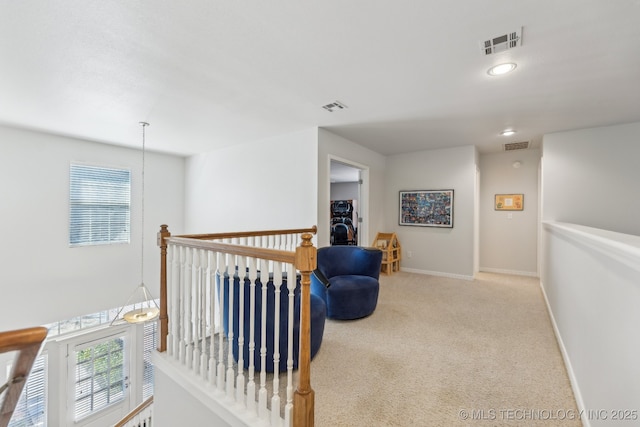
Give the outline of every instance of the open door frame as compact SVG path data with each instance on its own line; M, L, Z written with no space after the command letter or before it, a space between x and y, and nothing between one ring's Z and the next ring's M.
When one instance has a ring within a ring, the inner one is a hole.
M331 185L330 179L331 175L331 166L333 162L341 163L359 170L360 171L359 198L358 202L359 210L359 216L362 220L358 222L358 245L363 246L370 246L369 223L369 202L370 198L369 187L369 167L359 163L333 155L329 155L327 179L328 179L327 185L329 189L326 200L322 201L322 206L329 206L331 199L331 193L330 189ZM330 235L326 236L327 241L330 241ZM330 233L330 228L328 228L326 233ZM327 221L329 220L327 215Z

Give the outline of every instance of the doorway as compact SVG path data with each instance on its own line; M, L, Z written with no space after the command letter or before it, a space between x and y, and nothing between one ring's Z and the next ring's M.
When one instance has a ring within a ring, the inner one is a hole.
M330 159L330 168L329 217L330 245L361 245L367 233L363 233L364 215L363 190L362 192L364 169L346 161Z

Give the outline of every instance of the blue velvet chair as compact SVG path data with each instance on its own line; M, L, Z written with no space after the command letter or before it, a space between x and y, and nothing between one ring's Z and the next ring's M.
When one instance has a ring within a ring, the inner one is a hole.
M321 345L325 325L326 307L323 300L319 296L311 295L310 303L311 321L311 359L315 356ZM280 354L279 371L286 371L288 354L287 342L288 326L288 310L289 304L287 283L285 279L281 287L280 300L279 352ZM274 337L275 287L271 278L267 284L267 300L266 343L267 351L265 372L274 372L273 354L274 350ZM257 372L262 370L260 354L261 336L262 284L260 280L256 278L255 293L255 317L254 332L255 342L254 365ZM298 369L300 322L300 282L298 277L294 295L293 369ZM244 368L248 370L249 356L248 343L249 339L250 303L250 279L244 279L244 349L243 354ZM239 326L239 309L240 281L236 273L233 286L234 296L233 318L234 332L232 347L234 359L238 362L239 350L237 331ZM227 337L229 332L228 304L229 286L229 277L225 272L223 283L219 289L222 293L223 309L223 330Z
M379 279L382 257L382 251L376 248L368 248L357 246L331 246L317 249L317 268L311 276L311 293L322 298L326 305L327 312L326 318L347 320L360 318L370 315L376 309L379 291Z

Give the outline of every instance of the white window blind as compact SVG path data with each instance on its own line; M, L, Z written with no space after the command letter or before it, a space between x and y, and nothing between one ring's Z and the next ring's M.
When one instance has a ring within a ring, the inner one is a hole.
M144 368L143 371L143 385L142 383L143 401L154 395L154 367L152 363L151 356L152 352L157 348L157 322L147 322L144 326L144 338L143 361Z
M44 354L35 359L33 366L8 426L11 427L47 427L46 409L47 371L47 358Z
M126 390L128 377L125 371L125 341L124 336L107 340L93 346L75 351L76 372L75 379L75 394L74 417L76 421L124 399Z
M130 196L131 170L99 167L77 164L71 164L70 171L70 246L76 246L115 243L130 243Z

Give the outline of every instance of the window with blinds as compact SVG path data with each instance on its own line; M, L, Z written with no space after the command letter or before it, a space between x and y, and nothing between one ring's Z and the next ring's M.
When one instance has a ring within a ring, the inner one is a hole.
M143 401L154 395L154 367L151 358L152 353L157 347L157 322L148 322L144 325L143 362L144 367L143 370L143 383L142 385Z
M35 359L31 372L28 377L17 405L10 421L7 427L47 427L46 408L47 400L46 396L47 384L47 356L44 354Z
M131 171L127 169L120 169L100 167L77 164L70 164L70 220L69 239L71 246L95 245L114 243L130 243L130 203Z
M119 337L106 340L91 346L75 350L75 393L74 420L79 420L111 405L121 401L125 398L128 378L125 368L125 337Z

